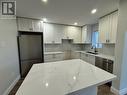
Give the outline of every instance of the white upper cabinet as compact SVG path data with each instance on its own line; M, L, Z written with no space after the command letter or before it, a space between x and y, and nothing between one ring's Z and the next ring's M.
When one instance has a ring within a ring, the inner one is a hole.
M23 18L19 18L17 19L18 25L18 30L21 31L32 31L33 29L32 24L32 20L30 19Z
M108 21L108 17L103 17L105 18L101 18L99 21L99 42L102 43L106 43L108 39L108 31L109 33L108 28L108 24L109 26Z
M115 12L111 14L104 17L99 20L99 42L102 43L116 43L116 35L117 31L118 17L118 12Z
M61 40L63 37L64 39L64 30L62 26L60 25L54 24L44 23L44 42L47 43L62 43Z
M72 26L62 25L56 24L44 23L44 43L62 43L62 39L73 39L73 42L76 43L81 43L81 28L79 27Z
M111 23L112 21L111 27L111 31L109 37L110 43L116 43L117 30L118 22L118 12L116 12L112 14L111 17Z
M82 43L91 43L91 41L92 37L91 39L92 35L91 25L86 25L82 27L82 38L81 36L82 40Z
M67 38L72 39L73 39L73 43L81 43L81 39L82 41L81 36L81 27L69 26L67 28L67 33L66 34Z
M32 20L33 30L33 31L38 32L42 32L43 30L43 22L39 20Z
M27 18L17 18L18 30L20 31L24 31L37 32L42 32L43 30L43 22L42 22L39 20L35 20Z

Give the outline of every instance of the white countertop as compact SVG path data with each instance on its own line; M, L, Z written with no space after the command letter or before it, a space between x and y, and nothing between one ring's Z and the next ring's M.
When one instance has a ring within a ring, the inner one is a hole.
M94 54L88 53L85 51L73 51L76 52L80 52L86 54L92 55L98 57L104 58L107 59L115 61L114 60L114 56L104 54L98 53L100 54ZM45 55L57 54L61 54L65 52L57 51L59 52L44 52L44 56Z
M114 60L114 56L102 54L101 53L95 54L88 53L85 51L76 51L74 52L79 52L91 55L98 57L104 58L107 59L115 61Z
M32 68L27 76L19 89L16 94L17 95L64 95L69 93L72 92L94 86L97 86L103 84L112 80L115 78L116 78L116 76L105 71L94 66L79 59L75 59L71 60L55 62L52 62L44 64L34 64Z
M59 52L44 52L45 55L54 54L60 54L65 52L57 51Z

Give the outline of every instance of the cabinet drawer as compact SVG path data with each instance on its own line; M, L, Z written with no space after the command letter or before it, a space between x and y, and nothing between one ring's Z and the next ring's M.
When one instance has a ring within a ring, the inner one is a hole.
M50 54L44 55L44 62L49 62L62 61L64 58L64 54L63 53L61 54Z

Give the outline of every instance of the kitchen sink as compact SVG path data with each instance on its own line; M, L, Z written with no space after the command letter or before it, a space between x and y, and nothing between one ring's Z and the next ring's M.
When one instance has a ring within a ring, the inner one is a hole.
M95 55L99 53L97 52L88 51L88 52L86 53L95 54Z

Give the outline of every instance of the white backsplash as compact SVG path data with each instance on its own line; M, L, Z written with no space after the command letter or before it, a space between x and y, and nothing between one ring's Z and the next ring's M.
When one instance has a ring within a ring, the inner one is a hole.
M114 56L115 54L115 44L103 44L103 47L100 49L98 49L99 52L107 55L111 55Z
M102 48L97 49L99 53L105 54L108 55L114 56L115 48L115 44L104 44L103 43ZM92 45L90 44L85 44L83 48L84 51L91 51L91 49Z
M44 44L44 52L52 52L63 51L68 50L79 51L83 50L83 46L85 45L81 44L73 44L69 45L57 44Z
M47 52L52 52L63 51L67 50L78 51L90 51L92 46L91 44L69 44L71 45L63 44L65 45L61 44L45 44L44 47L44 51ZM105 54L108 55L114 56L114 54L115 44L103 44L102 48L98 49L99 53Z

